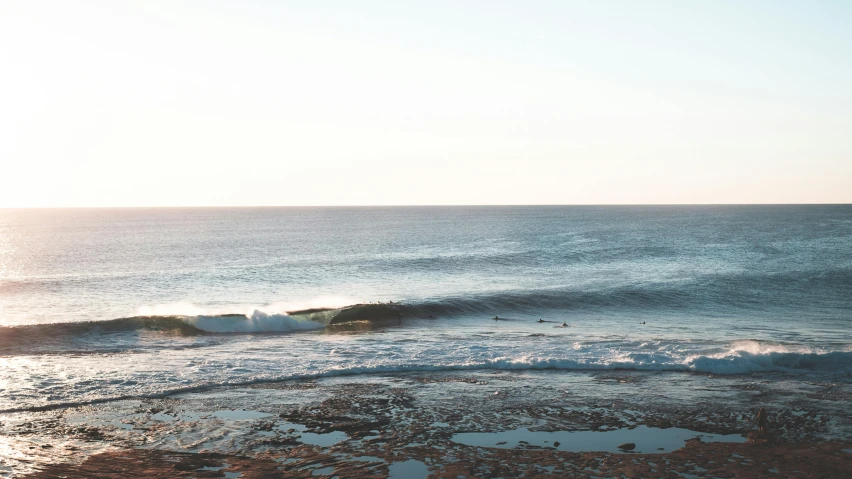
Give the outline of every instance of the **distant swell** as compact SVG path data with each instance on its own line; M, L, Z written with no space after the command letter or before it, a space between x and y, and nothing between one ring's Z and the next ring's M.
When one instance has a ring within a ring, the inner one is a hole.
M407 313L420 316L489 315L514 313L538 314L544 311L605 313L648 312L665 314L675 312L722 314L738 314L746 312L750 315L787 314L791 311L799 311L804 304L810 312L834 315L848 304L848 295L852 288L852 268L838 268L814 273L766 275L755 274L711 275L698 279L599 287L586 286L581 288L563 287L534 290L512 290L434 299L403 307ZM821 291L815 296L812 291Z

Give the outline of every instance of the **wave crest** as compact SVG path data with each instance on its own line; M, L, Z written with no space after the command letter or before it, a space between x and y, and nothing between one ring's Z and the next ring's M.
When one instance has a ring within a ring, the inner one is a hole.
M186 337L222 334L264 334L287 333L320 329L330 325L368 321L383 321L400 318L404 314L399 304L359 304L338 308L323 307L281 312L270 312L255 308L249 313L211 314L188 303L152 307L149 312L181 311L193 314L145 315L101 321L37 324L17 326L0 326L0 354L42 353L46 347L51 352L79 351L81 338L86 338L84 349L107 349L116 346L111 342L99 341L96 336L151 331L170 336ZM274 309L297 305L281 303ZM302 306L311 306L309 302L298 304Z

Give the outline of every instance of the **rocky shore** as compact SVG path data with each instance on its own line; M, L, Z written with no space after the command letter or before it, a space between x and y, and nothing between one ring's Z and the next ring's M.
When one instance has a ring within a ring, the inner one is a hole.
M259 384L251 387L213 389L160 399L128 400L75 408L8 414L0 418L0 476L37 478L218 477L246 479L268 477L353 478L674 477L843 477L852 465L850 391L845 386L827 383L790 385L781 378L709 377L702 375L623 372L479 372L461 373L415 373ZM768 410L770 438L758 438L753 416L761 406Z

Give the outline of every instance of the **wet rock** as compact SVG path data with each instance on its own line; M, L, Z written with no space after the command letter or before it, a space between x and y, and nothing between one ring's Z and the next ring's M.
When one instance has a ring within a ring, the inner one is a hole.
M600 406L601 410L589 410L587 399L567 397L565 406L552 407L553 398L543 397L522 380L496 373L492 382L514 381L493 400L507 403L496 407L462 399L444 402L440 382L471 397L482 397L477 385L465 390L464 383L475 385L480 371L461 381L461 372L443 376L431 372L423 375L392 377L394 381L312 384L319 392L295 406L285 406L279 418L306 426L305 433L323 434L334 430L348 432L350 439L326 448L297 441L294 436L303 433L292 428L288 435L277 427L287 427L278 418L234 423L241 430L276 431L276 435L252 436L244 444L235 439L231 450L239 454L187 453L155 449L161 437L204 430L203 419L184 427L152 421L150 447L122 449L112 448L89 458L45 465L45 470L26 479L44 479L63 476L105 479L129 479L133 477L223 477L239 471L245 477L311 477L314 470L332 466L338 477L385 478L388 463L415 460L428 464L435 477L545 477L544 467L552 477L660 477L663 470L716 477L745 477L763 467L777 477L799 477L806 479L843 476L848 471L849 443L796 442L802 438L817 437L816 421L782 411L772 417L794 433L775 425L774 431L788 440L776 443L703 443L697 438L648 462L636 449L616 449L619 453L561 451L556 440L542 448L522 441L517 448L468 447L451 441L455 430L507 431L522 427L550 430L612 430L640 425L663 427L667 424L715 433L732 433L744 430L736 411L725 410L713 416L705 404L674 407L619 402ZM180 403L182 410L257 409L243 403L243 392L232 398L226 395L212 403L206 393L197 403ZM63 436L88 439L88 428L79 424L101 424L105 421L74 421L71 425L56 427L44 420L31 427L39 431L64 431ZM289 392L302 390L298 384L257 385L258 394L273 395L265 389L281 389L282 403L290 400ZM137 444L119 435L114 446L139 446L149 440L142 436ZM406 393L402 386L429 389L436 397ZM60 441L54 447L80 459L92 453L71 454ZM92 407L112 415L112 405ZM114 429L106 427L103 433L109 441ZM175 462L184 463L186 473L176 469ZM211 420L210 430L217 431L220 423ZM98 450L100 444L87 444L87 449ZM204 467L219 469L227 463L229 473ZM415 409L413 398L423 402ZM526 399L527 387L534 396ZM741 456L729 462L734 452ZM142 430L134 426L133 435Z
M626 443L619 445L618 448L619 449L627 451L635 449L636 446L635 443Z

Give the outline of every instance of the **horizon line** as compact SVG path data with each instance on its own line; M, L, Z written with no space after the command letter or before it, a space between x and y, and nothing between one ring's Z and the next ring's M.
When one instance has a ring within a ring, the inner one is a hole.
M44 210L75 209L187 209L191 208L204 209L239 209L262 208L384 208L427 207L559 207L572 206L576 207L625 206L773 206L845 206L852 205L852 202L838 203L807 203L801 202L799 203L569 203L515 204L393 204L368 204L346 205L323 204L307 205L175 205L131 206L127 205L103 206L0 206L0 210Z

